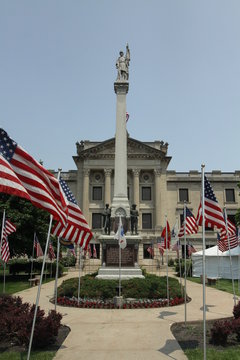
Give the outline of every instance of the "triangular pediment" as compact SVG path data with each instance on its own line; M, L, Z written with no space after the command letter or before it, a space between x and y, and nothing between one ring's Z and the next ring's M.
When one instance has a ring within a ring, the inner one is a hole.
M127 152L128 158L156 158L160 159L167 158L167 150L168 144L161 141L151 142L145 143L135 139L128 137L127 142ZM77 144L77 149L78 157L86 159L86 158L93 159L110 158L114 158L115 154L115 138L112 138L105 141L96 143L97 142L85 142L81 142L81 144Z

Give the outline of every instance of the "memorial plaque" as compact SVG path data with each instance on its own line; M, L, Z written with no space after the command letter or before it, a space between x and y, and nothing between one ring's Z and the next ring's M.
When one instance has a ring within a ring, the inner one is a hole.
M119 266L119 247L118 245L109 244L106 248L106 265L109 266ZM126 249L121 250L121 266L134 266L135 252L134 245L127 245Z

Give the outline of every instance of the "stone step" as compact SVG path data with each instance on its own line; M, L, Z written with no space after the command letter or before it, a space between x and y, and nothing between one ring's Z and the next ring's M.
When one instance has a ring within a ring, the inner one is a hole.
M119 279L119 273L120 275L119 268L115 267L101 267L98 271L98 273L97 278L104 279ZM121 268L121 279L140 278L144 278L144 276L142 274L142 270L138 267L127 267L129 268L123 267L125 268Z

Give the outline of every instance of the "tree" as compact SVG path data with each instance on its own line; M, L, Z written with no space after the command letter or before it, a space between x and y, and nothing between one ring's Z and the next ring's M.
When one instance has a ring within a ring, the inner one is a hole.
M6 212L6 216L9 220L15 224L17 228L16 232L10 235L9 240L9 244L11 255L15 256L23 254L32 255L32 251L33 243L34 232L36 232L39 241L43 249L44 250L47 237L50 215L45 211L33 206L30 201L17 197L0 193L0 211L2 215L4 210L5 208ZM2 216L1 217L1 226L2 224Z

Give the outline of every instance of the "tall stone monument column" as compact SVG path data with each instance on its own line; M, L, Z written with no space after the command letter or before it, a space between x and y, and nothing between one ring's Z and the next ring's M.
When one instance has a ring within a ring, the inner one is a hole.
M122 50L116 64L118 71L118 76L116 81L114 84L114 90L116 94L117 98L116 113L116 124L115 147L115 161L114 188L114 192L113 201L111 206L112 210L112 218L120 215L126 217L130 217L130 207L127 194L127 142L126 119L126 95L128 92L129 85L128 80L128 67L130 59L130 54L129 49L127 44L126 53L125 57Z

